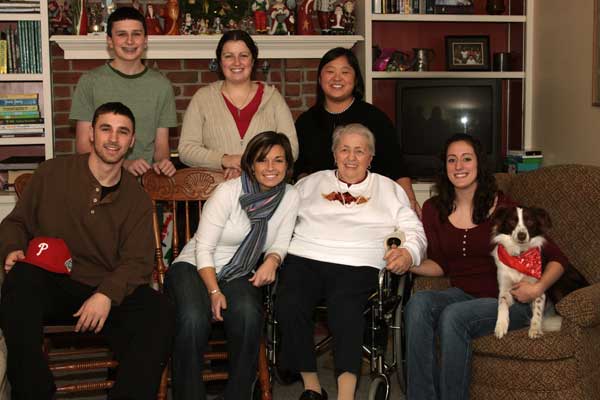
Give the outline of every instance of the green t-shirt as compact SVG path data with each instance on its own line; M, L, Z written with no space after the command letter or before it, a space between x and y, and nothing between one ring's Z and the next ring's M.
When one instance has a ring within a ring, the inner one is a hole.
M137 159L142 158L152 164L154 151L154 144L157 128L177 127L177 122L174 95L170 81L153 69L147 68L141 73L134 75L125 75L112 68L108 63L83 75L78 82L73 98L70 114L70 119L91 122L96 108L105 103L118 101L130 108L134 115L136 122L136 140L133 150L129 152L127 159Z

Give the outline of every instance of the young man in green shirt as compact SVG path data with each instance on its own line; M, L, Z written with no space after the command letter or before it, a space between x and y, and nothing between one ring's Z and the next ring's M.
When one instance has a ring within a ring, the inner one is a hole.
M81 77L74 94L70 115L71 119L77 120L76 135L76 153L85 153L90 151L89 131L94 110L102 103L120 101L132 110L138 122L135 147L128 154L123 166L131 173L139 177L151 168L158 172L171 177L175 172L175 168L169 159L170 154L169 139L169 127L177 126L174 97L171 83L158 72L145 66L141 59L147 46L147 35L144 16L133 7L120 7L110 15L107 26L107 41L109 49L113 50L115 57L110 62L87 73Z

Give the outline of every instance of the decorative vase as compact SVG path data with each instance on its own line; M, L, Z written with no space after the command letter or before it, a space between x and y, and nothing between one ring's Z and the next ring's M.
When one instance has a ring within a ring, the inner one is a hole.
M496 15L503 14L505 10L505 5L504 0L487 0L487 6L486 4L487 12L488 14L492 15Z

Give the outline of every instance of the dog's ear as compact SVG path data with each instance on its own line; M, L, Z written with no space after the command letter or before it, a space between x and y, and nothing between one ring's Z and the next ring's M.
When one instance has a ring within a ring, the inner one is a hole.
M539 227L542 232L544 233L553 226L549 215L544 209L540 208L531 208L530 210L535 217Z
M500 207L495 210L495 211L492 216L494 226L498 226L502 225L510 211L511 211L511 208L507 207Z

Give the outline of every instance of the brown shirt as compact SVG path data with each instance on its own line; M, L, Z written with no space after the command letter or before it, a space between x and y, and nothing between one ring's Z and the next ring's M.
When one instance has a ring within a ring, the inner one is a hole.
M9 252L16 250L26 251L28 242L34 237L43 236L62 238L68 244L73 260L72 279L97 288L98 292L105 294L117 305L138 286L150 283L153 266L153 242L151 201L134 177L124 170L117 190L100 199L102 187L88 168L88 154L51 159L40 165L14 209L0 224L0 260L3 264Z

